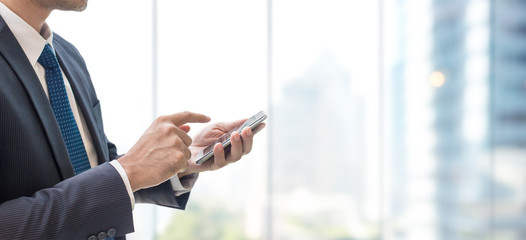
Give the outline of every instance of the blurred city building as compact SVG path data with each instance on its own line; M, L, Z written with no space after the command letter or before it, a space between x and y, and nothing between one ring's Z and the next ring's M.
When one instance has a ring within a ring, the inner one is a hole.
M526 2L510 0L409 1L387 1L394 13L386 19L386 49L386 106L390 123L386 123L388 161L386 194L389 198L386 215L396 220L386 226L386 239L524 239L524 201L525 163L520 161L525 156L526 128L525 88L526 19L523 14L526 9Z

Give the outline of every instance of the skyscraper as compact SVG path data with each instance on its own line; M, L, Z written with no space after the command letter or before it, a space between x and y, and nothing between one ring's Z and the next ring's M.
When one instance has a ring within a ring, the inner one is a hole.
M389 54L386 63L387 98L385 108L390 108L388 133L389 173L387 193L390 197L386 213L395 220L387 232L394 239L413 239L426 235L426 239L486 239L496 236L508 239L522 239L521 228L524 217L524 183L525 164L517 160L526 155L526 110L525 106L526 52L526 20L523 16L526 5L525 1L455 0L429 1L389 1L394 12L387 25L395 29L386 38L386 50Z

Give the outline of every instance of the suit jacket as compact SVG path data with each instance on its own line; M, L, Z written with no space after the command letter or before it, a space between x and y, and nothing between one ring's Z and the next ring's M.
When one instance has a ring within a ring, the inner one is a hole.
M50 104L34 70L17 41L3 19L0 16L0 239L85 239L98 234L116 235L117 239L124 239L126 234L134 231L130 200L122 179L117 171L108 162L118 156L115 145L108 141L104 132L99 101L97 97L84 61L75 47L55 33L53 42L59 62L71 85L77 102L84 116L95 146L100 165L79 175L75 175L61 134ZM139 191L134 194L137 203L146 202L176 208L184 208L188 199L189 193L176 197L168 181L156 187Z

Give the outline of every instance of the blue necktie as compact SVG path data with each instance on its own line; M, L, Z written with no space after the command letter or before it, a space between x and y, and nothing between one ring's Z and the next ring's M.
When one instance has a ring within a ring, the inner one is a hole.
M49 44L46 44L38 60L38 61L45 69L46 80L51 104L53 110L61 132L71 161L76 175L90 169L89 161L81 136L72 111L66 90L61 70L53 49Z

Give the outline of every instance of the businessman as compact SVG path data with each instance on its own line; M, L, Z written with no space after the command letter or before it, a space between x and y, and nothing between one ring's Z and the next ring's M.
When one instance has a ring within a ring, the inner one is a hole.
M231 150L227 155L219 143L214 148L215 158L199 166L192 162L195 154L243 121L212 124L192 139L187 135L190 130L188 123L204 123L210 120L209 116L188 112L179 113L158 117L125 155L118 155L114 144L108 141L104 132L99 102L83 59L74 46L50 30L45 21L53 10L69 10L82 11L87 6L87 0L0 0L0 239L125 239L125 235L134 231L132 213L135 202L150 203L184 210L191 190L199 172L219 169L230 163L237 161L251 150L253 135L265 125L252 131L248 128L239 133L233 132Z

